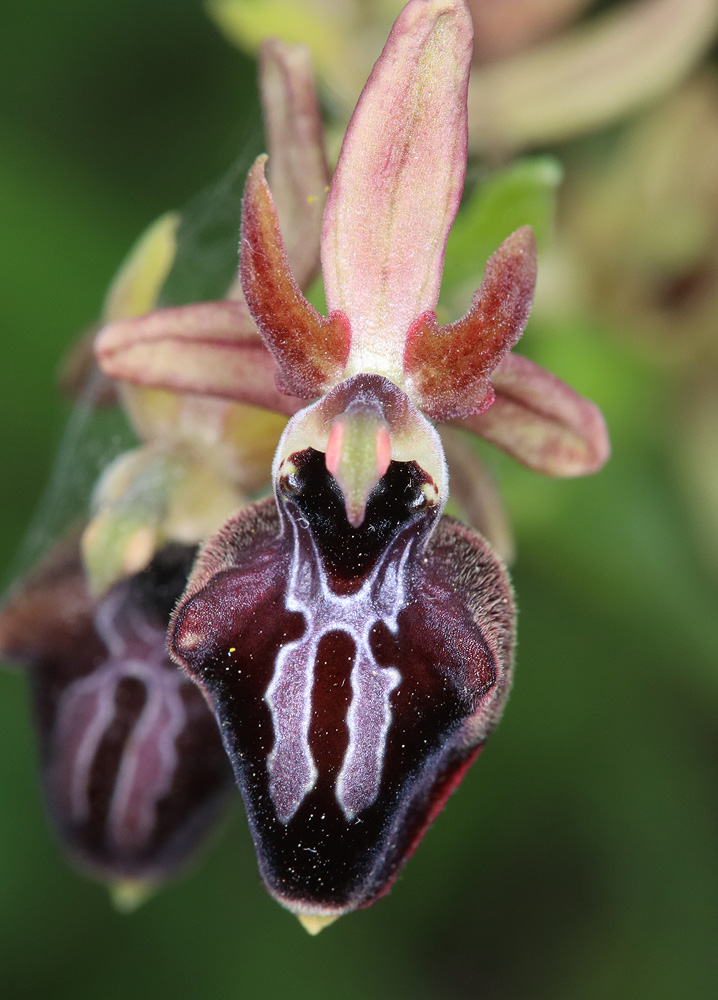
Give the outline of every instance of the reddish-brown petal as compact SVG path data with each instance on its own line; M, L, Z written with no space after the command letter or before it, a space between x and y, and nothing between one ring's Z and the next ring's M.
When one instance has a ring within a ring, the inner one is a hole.
M604 465L610 455L610 444L604 419L597 406L577 393L560 379L523 357L511 353L499 366L492 377L497 399L486 412L462 420L459 425L484 437L533 470L550 476L571 477L595 472Z
M282 390L304 398L320 395L341 379L349 350L350 334L348 322L341 313L333 313L327 318L320 315L302 294L291 272L271 194L265 179L264 168L267 156L260 156L250 170L244 195L241 238L240 270L245 297L253 318L279 369L277 377Z
M102 371L108 376L142 386L218 397L255 405L289 415L301 408L302 402L279 391L275 383L276 366L257 333L244 302L217 301L155 311L138 318L115 322L101 330L95 344L95 352Z
M417 404L435 420L445 420L461 418L482 412L490 406L494 397L491 381L491 372L519 339L528 320L536 279L536 244L532 228L525 225L506 239L488 261L483 281L466 316L450 325L439 327L433 313L424 313L409 330L404 355L404 372L409 393Z

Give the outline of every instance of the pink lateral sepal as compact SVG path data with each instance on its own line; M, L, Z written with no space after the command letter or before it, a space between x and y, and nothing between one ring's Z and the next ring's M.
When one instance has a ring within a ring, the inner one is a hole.
M462 418L488 410L495 397L490 374L519 339L528 321L536 280L536 245L533 230L525 225L508 237L488 261L483 281L466 316L450 325L439 327L433 313L423 313L409 329L404 354L404 373L409 393L419 406L435 420L448 420Z
M596 472L604 465L610 454L610 443L604 418L596 405L576 392L562 380L520 355L510 354L501 363L492 376L497 399L487 412L461 420L459 425L482 436L534 471L556 477L573 477Z
M212 396L250 404L290 416L302 407L302 401L280 392L275 383L276 365L264 346L247 311L246 304L240 301L215 301L155 311L136 318L118 321L107 326L99 333L95 342L95 354L101 370L109 377L145 387Z
M350 334L348 319L336 311L327 318L320 315L303 295L292 274L280 230L277 215L264 173L267 156L259 156L249 173L244 195L241 236L240 269L243 290L249 309L267 347L274 357L278 366L277 383L282 391L305 398L320 395L341 379L349 351Z

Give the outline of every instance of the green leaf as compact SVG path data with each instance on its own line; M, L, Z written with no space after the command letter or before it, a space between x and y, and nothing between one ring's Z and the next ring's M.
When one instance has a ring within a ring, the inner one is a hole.
M533 157L521 160L506 169L488 176L479 182L462 205L449 237L446 253L442 293L450 302L454 292L471 279L475 288L480 283L486 261L506 237L522 225L531 225L534 229L540 251L550 238L553 230L557 189L564 173L558 161L550 157Z

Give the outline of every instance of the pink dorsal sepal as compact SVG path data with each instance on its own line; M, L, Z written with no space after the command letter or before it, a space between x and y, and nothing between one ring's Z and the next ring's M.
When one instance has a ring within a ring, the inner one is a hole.
M400 385L403 346L407 330L420 313L436 307L447 237L459 205L466 167L466 94L471 59L472 27L468 12L461 0L412 0L402 11L362 93L345 136L326 207L322 235L322 262L328 308L342 310L351 324L352 340L345 378L363 371L382 373Z

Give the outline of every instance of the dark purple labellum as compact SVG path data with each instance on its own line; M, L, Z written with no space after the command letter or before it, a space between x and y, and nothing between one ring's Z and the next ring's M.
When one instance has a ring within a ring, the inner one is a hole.
M217 814L224 793L231 787L231 775L214 718L197 687L179 671L166 654L166 628L172 608L183 587L194 553L192 548L173 546L158 554L146 572L114 586L96 605L88 596L75 548L65 562L19 594L5 612L6 632L15 631L7 651L29 661L34 703L39 728L44 785L50 815L69 854L83 868L111 883L131 879L153 883L177 870L197 848Z
M278 485L278 508L270 500L241 512L207 545L197 564L170 631L170 650L202 686L215 711L244 797L263 879L280 902L299 914L335 915L369 904L385 891L498 719L509 685L514 612L508 577L485 542L469 529L439 514L424 474L415 463L393 463L369 497L365 521L357 528L348 524L341 490L326 470L324 454L308 449L292 456Z

